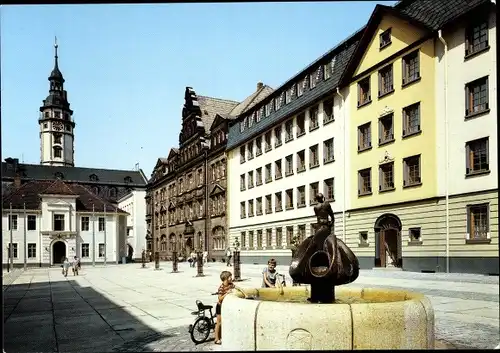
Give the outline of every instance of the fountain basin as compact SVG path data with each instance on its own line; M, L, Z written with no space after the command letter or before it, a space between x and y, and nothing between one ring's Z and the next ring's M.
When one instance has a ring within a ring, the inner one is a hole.
M296 287L251 289L238 289L226 297L222 306L222 349L231 351L252 350L343 350L366 349L434 349L434 311L428 298L418 293L390 289L370 288L336 287L336 304L310 304L305 300L311 295L309 286Z

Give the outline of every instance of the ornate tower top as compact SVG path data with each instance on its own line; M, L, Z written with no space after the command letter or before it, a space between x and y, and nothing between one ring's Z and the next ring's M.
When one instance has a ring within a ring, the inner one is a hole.
M55 49L55 61L54 68L51 73L48 79L51 81L59 82L61 85L62 89L62 85L65 81L62 74L59 69L58 64L58 50L57 37L55 37L54 47Z

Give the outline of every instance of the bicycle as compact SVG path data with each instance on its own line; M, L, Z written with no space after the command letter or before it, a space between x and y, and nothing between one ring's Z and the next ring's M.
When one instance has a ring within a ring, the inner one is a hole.
M200 300L196 300L196 303L198 310L194 311L190 314L197 316L194 323L189 326L189 331L191 339L195 344L200 344L206 342L210 333L210 331L215 330L215 320L216 316L212 311L214 305L204 305ZM209 310L210 314L210 318L206 314L206 310ZM212 295L217 295L217 293L212 293ZM197 335L201 335L198 337Z

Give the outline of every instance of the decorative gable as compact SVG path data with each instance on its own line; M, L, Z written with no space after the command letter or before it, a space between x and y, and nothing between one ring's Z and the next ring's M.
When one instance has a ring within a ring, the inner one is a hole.
M210 193L210 196L215 196L220 194L225 193L226 190L220 185L218 184L216 184Z

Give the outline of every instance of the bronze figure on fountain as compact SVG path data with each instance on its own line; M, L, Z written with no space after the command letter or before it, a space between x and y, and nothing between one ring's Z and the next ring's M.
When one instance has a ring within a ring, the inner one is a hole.
M337 239L334 233L334 214L329 202L325 200L323 194L319 193L316 196L317 205L314 208L318 226L314 235L307 238L300 244L292 257L292 262L290 266L289 273L294 282L302 283L311 285L311 296L308 300L313 303L333 303L335 300L335 286L353 282L359 276L359 263L357 258L341 239Z

